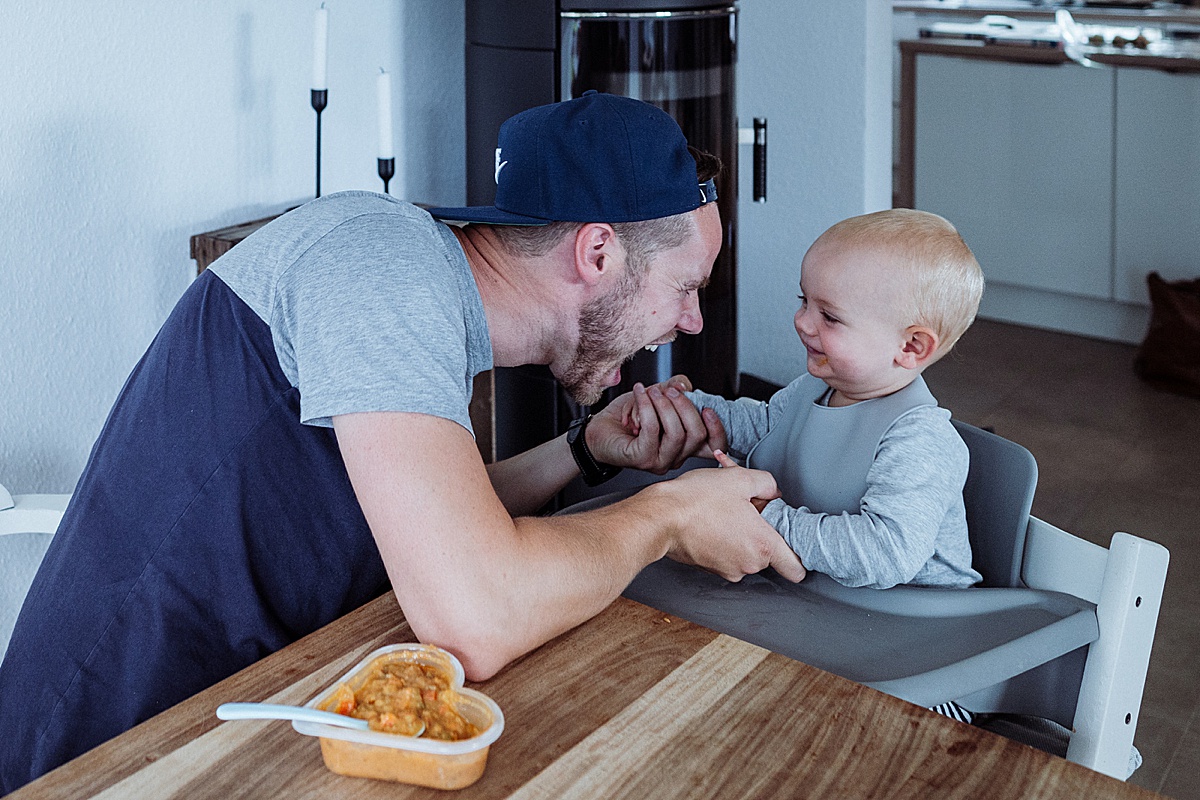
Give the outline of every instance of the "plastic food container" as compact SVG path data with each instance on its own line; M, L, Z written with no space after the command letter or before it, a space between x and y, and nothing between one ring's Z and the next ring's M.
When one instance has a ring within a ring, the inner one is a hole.
M324 763L329 770L343 775L388 780L442 789L458 789L474 783L483 774L490 745L503 733L503 715L497 704L485 694L463 687L465 675L462 665L451 653L431 645L399 644L377 649L337 681L307 703L308 707L327 711L337 686L344 683L357 693L378 661L402 661L430 666L444 672L457 695L456 710L468 721L479 728L480 735L465 740L447 741L341 728L310 722L293 721L293 728L302 734L319 737Z

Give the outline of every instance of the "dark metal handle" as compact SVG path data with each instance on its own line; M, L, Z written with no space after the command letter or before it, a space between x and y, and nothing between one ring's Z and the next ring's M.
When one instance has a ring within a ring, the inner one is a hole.
M753 123L754 136L753 149L753 201L758 202L765 202L767 198L767 118L754 118Z

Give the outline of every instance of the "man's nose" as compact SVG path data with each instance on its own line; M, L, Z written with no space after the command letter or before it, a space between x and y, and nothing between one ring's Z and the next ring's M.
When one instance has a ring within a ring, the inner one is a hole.
M693 294L687 307L686 307L677 324L677 329L685 333L692 334L697 334L703 329L703 320L698 298L695 294Z

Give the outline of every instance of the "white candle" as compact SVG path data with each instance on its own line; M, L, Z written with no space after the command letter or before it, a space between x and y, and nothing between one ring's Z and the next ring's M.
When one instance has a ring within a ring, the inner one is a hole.
M317 90L327 90L326 77L328 20L328 12L323 3L315 15L314 38L314 52L312 84L311 88Z
M394 158L391 102L392 86L390 74L380 67L380 73L377 77L379 149L378 159L389 159Z

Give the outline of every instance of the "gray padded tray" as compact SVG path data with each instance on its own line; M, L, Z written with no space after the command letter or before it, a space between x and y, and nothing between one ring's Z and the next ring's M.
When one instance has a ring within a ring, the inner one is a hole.
M1099 635L1093 604L1067 595L1020 588L937 589L904 586L885 590L844 587L823 574L811 573L801 584L792 584L769 570L733 583L699 569L665 559L648 566L626 589L625 596L655 608L925 706L965 696L1086 645Z

